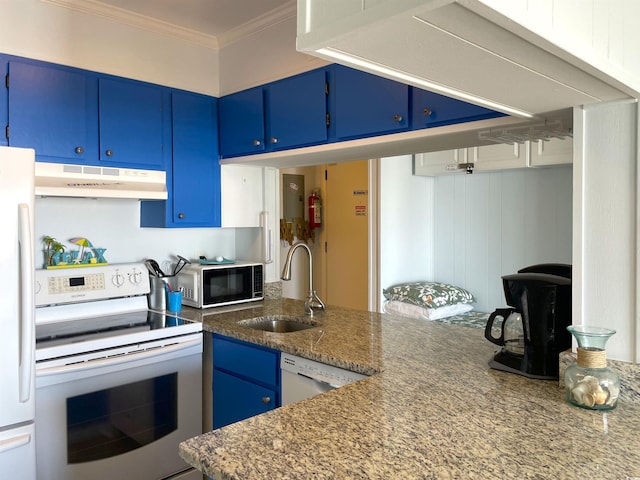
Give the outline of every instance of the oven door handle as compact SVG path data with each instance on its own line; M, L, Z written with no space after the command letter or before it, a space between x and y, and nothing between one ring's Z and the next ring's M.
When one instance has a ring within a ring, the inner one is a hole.
M104 367L124 364L133 361L151 358L176 352L200 345L202 345L202 338L188 341L133 353L104 358L97 359L65 365L37 369L37 377L46 376L83 371Z

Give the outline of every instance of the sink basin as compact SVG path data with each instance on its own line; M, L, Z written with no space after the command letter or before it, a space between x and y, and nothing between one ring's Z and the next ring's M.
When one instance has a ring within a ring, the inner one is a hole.
M310 319L302 317L298 317L287 315L270 315L246 320L239 321L239 325L268 332L279 333L289 333L314 328L318 326L318 323Z

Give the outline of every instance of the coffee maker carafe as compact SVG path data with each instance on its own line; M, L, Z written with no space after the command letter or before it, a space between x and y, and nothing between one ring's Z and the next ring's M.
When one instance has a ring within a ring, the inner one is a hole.
M485 338L502 347L498 350L489 362L490 367L538 379L558 379L559 353L571 347L571 336L566 327L571 324L571 266L562 264L541 264L521 269L517 274L502 276L506 302L511 308L499 308L490 315L485 330ZM501 323L495 323L500 319Z

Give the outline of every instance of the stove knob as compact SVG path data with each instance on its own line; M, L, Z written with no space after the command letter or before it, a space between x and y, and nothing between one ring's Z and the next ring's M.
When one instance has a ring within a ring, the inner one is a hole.
M112 280L113 284L117 287L121 287L125 284L125 279L123 275L118 271L113 275Z
M133 273L129 274L129 280L132 284L137 286L141 283L142 279L142 273L138 271L134 270Z

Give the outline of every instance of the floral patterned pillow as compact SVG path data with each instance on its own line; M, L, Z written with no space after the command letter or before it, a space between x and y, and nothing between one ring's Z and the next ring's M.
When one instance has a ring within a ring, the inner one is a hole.
M443 283L429 282L409 282L395 285L383 290L383 294L387 300L394 300L430 308L436 308L448 305L472 303L475 300L472 294L463 288Z

